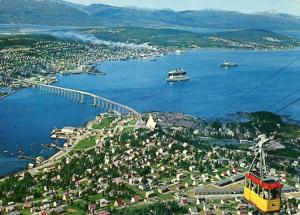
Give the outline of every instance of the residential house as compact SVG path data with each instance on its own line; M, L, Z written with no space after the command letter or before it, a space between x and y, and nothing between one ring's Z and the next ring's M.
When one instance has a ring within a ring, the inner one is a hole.
M162 187L158 188L158 192L162 194L167 192L171 190L167 187L165 186Z
M51 213L47 213L49 212L45 210L41 212L40 215L47 215Z
M99 202L100 207L106 207L109 203L109 201L105 199L100 199Z
M180 201L180 205L184 206L189 204L189 200L186 198L182 198Z
M125 206L125 202L120 198L119 198L115 201L114 206L117 207L124 207Z
M141 197L137 195L136 195L132 197L131 200L132 203L136 203L142 201Z
M96 209L97 208L95 204L89 204L88 207L89 212L94 212Z
M176 184L176 185L175 189L179 191L180 190L184 189L186 187L180 183Z
M147 198L150 198L156 195L155 194L155 193L152 189L151 191L147 191L145 194L146 199Z
M55 208L50 211L53 212L56 214L61 214L65 212L64 208L61 206L59 206Z
M8 213L10 213L16 210L14 205L10 205L6 207L5 211Z
M32 207L32 203L30 202L25 202L23 205L23 209L28 209Z
M198 209L195 207L191 207L193 208L189 208L189 214L194 215L199 214Z
M70 198L70 196L68 192L65 192L63 195L62 201L63 200L64 201L68 201Z

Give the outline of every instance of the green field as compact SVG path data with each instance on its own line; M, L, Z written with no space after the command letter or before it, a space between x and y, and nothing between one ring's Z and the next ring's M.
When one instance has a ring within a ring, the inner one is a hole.
M60 40L55 37L50 35L45 35L33 34L31 35L12 35L14 36L8 35L0 35L0 49L6 49L10 48L14 49L18 49L18 50L31 47L32 46L36 43L42 41L56 41Z
M95 194L97 195L92 195L88 196L88 201L94 203L104 197L103 194Z
M84 149L89 148L95 146L96 142L96 137L91 137L89 138L81 141L73 148L76 149Z
M111 123L112 123L115 118L116 117L108 117L103 119L102 119L101 123L97 124L95 124L91 127L94 129L107 129L109 128Z
M125 127L124 130L125 133L132 133L133 132L135 128L132 126L128 127Z
M64 208L66 211L66 213L64 214L68 214L79 215L86 214L86 210L87 204L85 201L79 200L75 202L71 205Z
M31 215L32 214L29 209L23 209L19 211L21 212L20 213L23 215Z
M129 121L128 124L128 125L132 125L132 126L136 124L137 122L137 120L133 119Z

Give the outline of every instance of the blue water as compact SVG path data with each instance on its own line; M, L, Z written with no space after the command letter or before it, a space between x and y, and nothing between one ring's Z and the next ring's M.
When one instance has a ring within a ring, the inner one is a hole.
M170 55L159 58L155 61L140 61L136 60L116 62L106 62L99 65L100 69L108 74L104 76L83 75L58 76L59 81L57 85L91 92L130 106L141 112L152 111L176 111L207 118L213 117L229 104L238 98L258 83L300 55L300 50L286 51L248 51L226 50L202 50L200 51L192 51L182 55ZM0 152L6 150L10 151L0 158L0 174L5 174L25 166L25 162L15 160L16 153L20 148L27 155L38 155L42 148L41 144L48 143L51 130L55 127L78 126L95 117L101 111L91 107L89 103L82 105L71 101L65 98L49 94L36 92L32 89L26 89L0 101ZM238 103L217 116L221 116L238 111L255 111L264 110L275 101L300 87L300 63L299 61L289 67L277 76L262 85ZM181 66L187 70L191 80L187 82L169 84L164 81L168 70ZM300 120L300 101L279 113L290 116L294 119ZM239 63L239 67L230 69L222 69L218 66L225 60L231 60ZM285 100L271 110L275 110L300 96L300 91ZM45 151L44 155L49 155L50 151ZM9 157L9 153L15 153Z
M47 157L55 151L45 149L41 144L49 144L51 141L50 137L52 129L56 128L61 128L65 126L80 126L89 120L93 119L101 111L90 107L90 104L81 105L65 98L30 89L25 89L0 101L0 155L0 175L17 170L23 167L29 162L16 159L19 151L23 151L25 155L32 156L42 155Z

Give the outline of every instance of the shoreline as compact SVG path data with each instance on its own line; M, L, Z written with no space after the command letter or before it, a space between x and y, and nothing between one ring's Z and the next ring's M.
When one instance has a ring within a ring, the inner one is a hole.
M56 152L43 161L41 165L36 166L31 169L28 169L28 164L25 168L21 168L18 170L16 170L6 175L2 176L0 176L0 182L3 181L12 176L19 176L25 173L25 172L29 172L31 174L35 175L37 170L38 171L41 169L53 166L57 162L58 162L64 157L71 152L76 145L82 140L84 139L85 135L81 135L73 141L71 142L71 146L68 151L68 149L62 148L65 150L61 150ZM98 115L96 115L92 120L88 121L86 121L82 126L76 127L78 129L83 128L81 129L90 127L93 122L95 121L97 116L100 116ZM102 113L99 115L101 116Z
M297 47L291 48L266 49L260 48L255 49L247 48L241 48L219 47L206 47L184 48L172 48L161 55L153 56L154 55L150 55L147 57L156 58L154 59L164 57L170 55L182 55L186 53L201 51L206 51L204 50L211 51L215 50L218 51L239 51L260 52L277 52L294 51L298 51L300 50L300 46ZM135 60L140 61L149 61L144 59L136 58L130 58L128 59L114 59L99 61L94 62L94 66L105 62L118 62ZM105 76L107 74L105 73L93 73L86 71L82 71L79 73L74 73L62 74L58 71L54 73L51 73L55 75L55 76L60 74L61 75L70 75L85 74L101 76ZM0 100L1 100L22 90L23 89L28 88L30 87L24 87L1 97L0 96ZM179 49L180 53L176 53ZM170 49L169 47L166 47L166 49ZM33 76L31 78L35 77L37 76ZM58 82L53 82L56 83Z
M79 136L71 142L71 147L67 148L62 148L65 150L61 150L55 153L48 158L44 160L42 164L26 171L30 172L31 174L35 171L40 169L41 168L45 168L53 166L56 162L59 162L62 158L66 156L71 152L73 151L73 149L80 141L85 139L86 138L86 134L84 134ZM90 128L95 121L97 116L101 116L102 112L100 115L96 115L93 119L90 120L85 122L82 126L76 127L78 129L86 129ZM24 170L20 172L24 172L27 170ZM53 162L54 163L49 163L49 162ZM15 174L16 175L20 173Z
M24 89L25 88L21 88L21 89L16 90L12 92L0 97L0 101L1 100L14 94Z
M198 50L215 50L220 51L218 50L225 51L247 51L252 52L250 51L257 52L266 52L271 51L269 52L274 52L279 51L277 52L291 51L295 51L300 50L300 46L292 48L287 48L269 49L265 49L259 48L255 49L239 48L228 48L214 47L216 48L211 47L207 47L191 48L190 50L193 51L193 49ZM188 50L190 49L186 49Z

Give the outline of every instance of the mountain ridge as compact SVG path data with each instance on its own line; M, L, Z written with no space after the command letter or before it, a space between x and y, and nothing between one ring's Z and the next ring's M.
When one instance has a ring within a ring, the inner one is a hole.
M192 10L178 11L162 9L160 10L152 10L140 8L111 6L103 4L92 4L87 6L73 3L61 0L0 0L0 24L31 24L55 26L129 26L152 27L182 27L205 28L228 29L248 29L253 27L270 30L300 30L300 17L293 16L288 14L273 14L265 13L247 14L234 11L210 10L211 9L199 10Z

